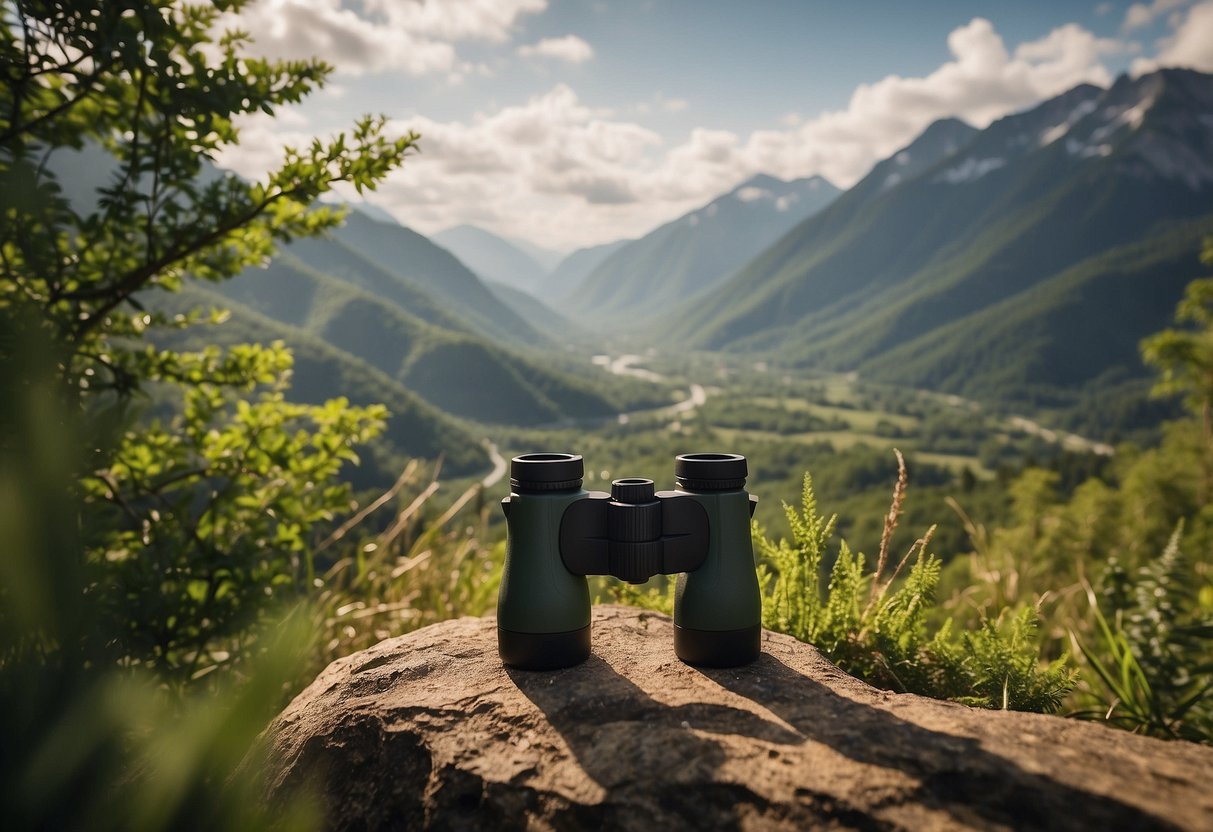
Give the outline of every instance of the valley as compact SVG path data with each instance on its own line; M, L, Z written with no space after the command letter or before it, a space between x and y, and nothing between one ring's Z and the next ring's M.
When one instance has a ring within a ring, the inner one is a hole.
M531 427L476 426L505 457L539 451L576 452L586 457L586 488L608 491L611 479L641 475L655 478L660 489L673 487L671 463L675 454L705 450L742 453L750 460L750 489L768 499L760 502L755 518L773 533L787 533L781 502L799 493L804 472L810 472L824 502L840 515L841 527L856 548L873 552L880 536L879 517L886 506L898 471L894 447L904 452L910 472L909 520L897 540L907 545L929 525L938 525L939 553L948 557L968 545L964 525L948 500L987 516L1001 515L1006 508L997 494L1008 476L1026 462L1097 469L1107 460L1112 448L1070 433L1051 431L1022 416L993 410L960 397L862 381L856 374L760 369L725 355L666 356L654 354L596 355L588 359L618 374L638 377L672 392L680 400L668 406L626 412L592 422ZM459 494L477 480L472 476L445 484L450 495ZM504 493L499 467L480 482ZM490 523L500 521L491 511Z
M911 489L903 545L935 523L941 554L964 552L970 544L956 506L991 523L1005 518L1010 503L1003 486L1026 466L1052 467L1066 489L1108 466L1120 439L1151 439L1170 410L1150 400L1137 343L1164 326L1186 283L1199 273L1198 253L1213 214L1210 183L1156 162L1159 146L1213 152L1213 129L1192 115L1213 100L1213 78L1190 71L1166 70L1100 88L1086 84L979 130L953 118L937 121L844 192L820 177L786 182L760 174L647 234L560 255L468 225L425 237L371 205L353 207L343 226L324 237L293 241L271 262L212 289L193 288L186 302L229 306L232 319L223 333L196 335L184 345L274 336L296 349L294 396L309 402L345 395L356 403L387 402L393 416L361 466L346 473L365 499L388 487L409 458L442 463L438 506L473 487L502 491L510 456L534 450L572 450L586 456L586 487L604 488L615 475L646 473L667 487L673 455L703 448L744 453L751 461L751 487L766 496L755 517L778 534L787 528L780 501L795 498L806 470L856 548L872 550L897 472L894 447L906 454Z
M549 0L250 0L6 3L0 151L0 663L7 828L219 829L818 826L1084 828L1098 815L1139 827L1213 828L1213 805L1172 807L1165 789L1127 795L1098 763L1148 745L1165 787L1213 725L1213 0L959 7L944 2L873 10L849 4L554 3ZM1003 722L1002 734L948 736L939 782L922 782L927 706L973 723ZM860 702L872 731L793 720L788 703ZM1081 733L1094 765L1035 765L1068 752L1032 727L1048 725L1058 743ZM478 678L492 689L438 713L435 690ZM893 800L853 800L891 759ZM768 801L755 781L779 768L798 782ZM474 776L450 779L452 749ZM505 751L484 754L486 729Z

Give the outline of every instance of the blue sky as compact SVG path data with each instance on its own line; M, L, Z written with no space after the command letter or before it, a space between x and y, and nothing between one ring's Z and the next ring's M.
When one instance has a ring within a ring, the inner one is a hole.
M1157 0L1138 4L1103 2L698 2L662 0L254 0L237 21L257 38L255 51L285 58L319 54L337 67L328 87L276 119L250 118L242 145L221 160L248 176L267 170L280 146L343 128L361 112L385 113L396 130L417 129L423 150L370 199L427 234L463 222L559 250L635 236L700 205L759 171L786 178L822 174L844 188L938 117L959 116L979 126L1085 81L1107 85L1118 73L1174 64L1213 70L1213 1Z

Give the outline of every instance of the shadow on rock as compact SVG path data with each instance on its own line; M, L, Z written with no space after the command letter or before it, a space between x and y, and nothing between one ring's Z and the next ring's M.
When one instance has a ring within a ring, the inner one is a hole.
M886 710L846 698L764 652L752 666L730 669L699 669L700 673L725 688L768 709L801 732L806 741L818 742L857 762L902 771L921 784L906 800L948 812L959 822L981 828L1004 823L1014 828L1131 830L1179 828L1140 809L1105 796L1096 795L1029 771L1006 758L985 750L977 740L927 729L898 718Z
M581 665L555 673L506 670L513 683L540 710L563 739L585 774L605 789L608 796L600 805L578 807L578 822L612 828L657 828L657 824L684 825L686 817L711 818L712 828L739 829L739 809L749 803L759 812L768 810L768 801L742 784L720 782L714 775L727 756L721 744L698 733L741 734L774 743L790 744L801 742L801 736L746 710L701 702L673 707L657 702L595 654Z

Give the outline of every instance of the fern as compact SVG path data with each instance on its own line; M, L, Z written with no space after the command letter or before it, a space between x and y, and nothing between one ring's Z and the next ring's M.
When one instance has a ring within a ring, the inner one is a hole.
M884 574L890 542L905 494L905 468L901 466L876 568L865 572L865 557L840 540L825 592L821 586L822 567L836 530L836 517L819 515L810 475L805 475L800 508L785 505L792 539L771 540L756 523L753 530L760 575L767 594L763 625L814 645L842 669L878 687L957 701L981 707L1054 712L1072 687L1076 676L1065 657L1043 667L1040 663L1034 610L1026 609L985 621L974 630L957 632L951 619L928 633L927 613L932 609L941 574L941 562L927 551L933 529L915 542L888 578ZM910 568L898 584L903 567Z
M1101 719L1131 730L1155 736L1213 742L1213 621L1206 620L1196 592L1191 567L1179 549L1184 527L1180 521L1160 557L1138 570L1135 581L1120 565L1113 565L1105 576L1102 598L1089 595L1099 641L1085 645L1072 635L1093 673L1092 694L1099 706L1078 712L1079 716Z

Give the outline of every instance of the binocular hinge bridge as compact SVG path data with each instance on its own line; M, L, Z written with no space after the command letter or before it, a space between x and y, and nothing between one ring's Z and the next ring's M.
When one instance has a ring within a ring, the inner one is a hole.
M560 526L559 547L562 560L569 572L580 575L610 575L631 583L642 583L657 574L673 574L697 570L706 559L709 536L709 519L706 511L696 500L678 491L657 492L653 501L640 503L614 502L608 493L594 492L566 507Z

